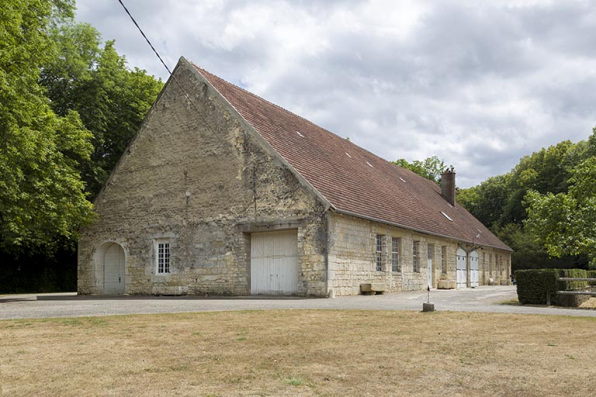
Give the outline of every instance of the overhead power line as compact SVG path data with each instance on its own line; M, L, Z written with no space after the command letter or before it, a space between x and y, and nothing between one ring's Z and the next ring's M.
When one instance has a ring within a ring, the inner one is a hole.
M121 5L132 21L151 48L163 65L168 72L171 77L172 73L157 51L152 44L138 24L127 8L124 4L122 0L118 0Z
M170 78L173 80L197 113L199 119L211 132L215 132L212 127L204 118L192 99L190 97L176 78L172 73L158 52L152 44L139 25L129 11L125 5L122 0L118 0L121 5L141 34L165 68L168 73Z

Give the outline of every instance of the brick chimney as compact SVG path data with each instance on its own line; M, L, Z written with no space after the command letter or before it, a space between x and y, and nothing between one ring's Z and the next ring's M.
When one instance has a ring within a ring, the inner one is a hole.
M442 174L441 179L441 183L442 195L451 205L455 206L456 202L455 201L455 191L456 193L455 186L456 188L455 181L455 176L456 174L453 167L446 169Z

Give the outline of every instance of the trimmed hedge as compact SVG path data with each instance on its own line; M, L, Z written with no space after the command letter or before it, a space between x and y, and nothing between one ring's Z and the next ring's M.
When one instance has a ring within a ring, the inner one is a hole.
M590 278L596 278L596 270L588 270L587 273L587 277ZM596 286L596 282L587 282L592 286Z
M529 269L527 270L519 270L515 271L518 299L521 304L546 304L548 299L551 303L556 301L556 269Z
M582 278L588 277L586 270L580 269L532 269L528 270L519 270L515 271L515 276L517 283L517 289L518 299L521 304L557 304L557 291L572 290L579 290L587 287L588 283L584 281L575 281L571 282L561 281L557 281L557 277Z

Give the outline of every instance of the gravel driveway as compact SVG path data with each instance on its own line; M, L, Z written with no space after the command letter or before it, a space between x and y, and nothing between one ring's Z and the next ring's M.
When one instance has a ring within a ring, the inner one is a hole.
M305 309L340 309L385 310L410 310L419 311L427 298L427 292L407 292L383 295L342 297L333 299L315 298L280 297L178 297L126 296L120 297L78 296L74 293L54 294L0 295L0 319L10 319L117 315L236 310ZM430 292L430 299L437 311L462 311L584 316L596 317L596 310L569 309L553 307L509 305L500 303L517 298L515 286L496 286L462 290L438 290Z

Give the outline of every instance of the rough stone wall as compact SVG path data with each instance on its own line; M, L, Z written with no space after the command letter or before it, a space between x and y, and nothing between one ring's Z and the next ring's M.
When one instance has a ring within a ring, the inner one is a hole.
M360 283L382 283L388 292L393 292L423 290L427 289L428 271L428 248L430 244L433 248L432 277L432 284L435 289L439 280L456 280L456 252L460 245L456 240L441 238L354 217L331 212L329 219L329 258L330 286L335 296L360 294ZM391 258L391 243L393 237L400 239L399 259L401 271L393 273ZM382 271L376 271L376 235L382 235L384 240L382 255ZM413 272L413 241L419 241L420 259L420 272ZM446 263L447 271L443 273L441 258L441 248L446 247ZM481 259L483 251L495 253L494 249L484 247L478 250ZM505 258L510 258L510 253L499 250L505 264ZM482 262L479 266L479 281L482 286ZM508 274L504 264L503 275ZM499 272L494 271L494 276Z
M479 252L479 279L481 285L506 285L510 284L511 266L511 253L509 252L488 247Z
M326 296L325 239L325 211L314 194L301 184L287 168L232 113L229 105L199 79L188 63L181 62L173 74L178 82L170 81L154 106L96 202L98 221L82 230L79 245L79 294L103 293L102 265L93 256L102 244L111 241L119 243L126 253L125 280L125 294L173 293L250 295L250 232L292 228L298 231L299 294ZM167 238L171 246L171 274L156 274L155 239ZM180 85L193 101L187 101Z

